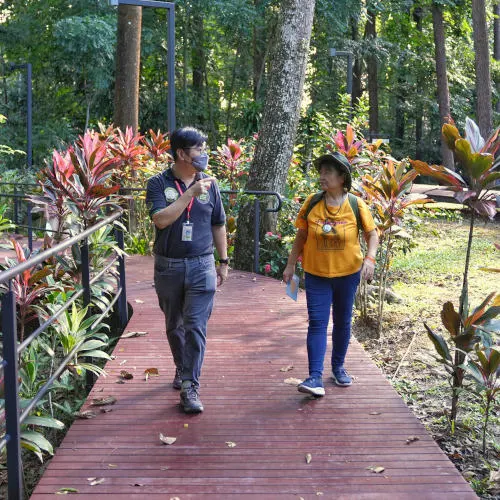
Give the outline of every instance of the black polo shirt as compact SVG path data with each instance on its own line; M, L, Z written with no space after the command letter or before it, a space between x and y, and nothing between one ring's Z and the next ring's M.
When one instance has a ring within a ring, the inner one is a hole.
M210 189L205 194L195 198L190 213L190 221L193 225L193 232L192 241L182 241L182 231L183 223L187 221L187 209L170 225L163 229L156 228L156 234L154 246L154 253L165 257L176 258L194 257L213 253L214 248L212 232L212 225L225 225L225 213L222 203L219 189L216 182L212 182ZM179 179L175 178L171 169L166 170L149 179L147 186L146 202L149 209L150 217L155 213L165 208L178 199L180 195L176 186L176 179L184 193L188 187ZM202 179L209 176L201 173Z

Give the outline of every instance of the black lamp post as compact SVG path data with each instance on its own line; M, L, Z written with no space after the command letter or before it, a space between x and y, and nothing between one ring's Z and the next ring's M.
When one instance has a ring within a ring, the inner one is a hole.
M11 63L6 67L11 71L18 69L26 69L26 78L27 100L27 144L26 148L27 160L27 164L28 170L32 168L33 159L32 152L32 109L33 105L32 96L32 63L23 63L19 64Z
M168 130L172 131L176 128L175 117L175 69L174 65L175 57L175 4L171 2L148 0L109 0L110 6L129 5L144 7L163 8L168 9L168 20L167 57L167 70L168 92Z
M353 54L348 51L339 51L334 48L330 48L330 56L334 57L337 56L343 57L347 57L347 92L350 96L350 100L351 114L352 114L353 101L352 96L353 68Z

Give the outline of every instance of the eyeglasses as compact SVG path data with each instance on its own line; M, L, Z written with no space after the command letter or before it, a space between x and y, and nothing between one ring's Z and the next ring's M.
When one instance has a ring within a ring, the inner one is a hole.
M196 150L200 152L201 153L207 153L208 150L206 145L204 146L196 146L184 148L182 149L187 150Z

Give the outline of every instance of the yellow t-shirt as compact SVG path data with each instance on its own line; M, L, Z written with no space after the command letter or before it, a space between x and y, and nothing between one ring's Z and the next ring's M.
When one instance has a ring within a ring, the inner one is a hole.
M303 251L303 258L302 265L305 272L322 277L338 277L353 274L360 270L363 258L359 241L355 214L350 206L348 196L340 207L327 207L324 198L312 208L305 220L305 213L313 195L310 195L305 201L300 210L294 225L300 229L307 230L307 238ZM376 228L373 218L365 202L358 197L358 206L363 230L366 234ZM325 224L329 225L332 230L325 232Z

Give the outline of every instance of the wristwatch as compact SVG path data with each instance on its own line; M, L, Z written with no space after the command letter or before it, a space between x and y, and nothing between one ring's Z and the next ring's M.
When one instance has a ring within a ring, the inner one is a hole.
M220 259L218 260L219 264L229 264L229 259L227 258L225 259Z

